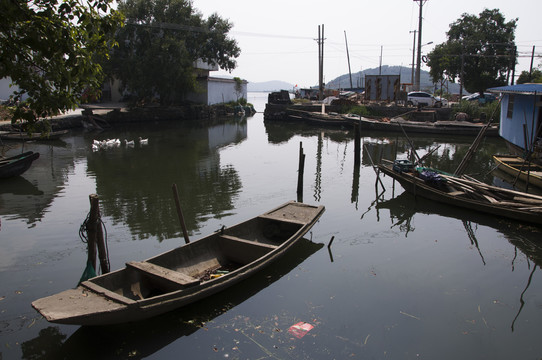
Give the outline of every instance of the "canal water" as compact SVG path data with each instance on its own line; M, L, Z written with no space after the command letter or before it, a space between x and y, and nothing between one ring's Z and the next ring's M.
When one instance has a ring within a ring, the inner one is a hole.
M157 122L127 125L100 132L75 131L56 143L10 143L3 156L31 150L40 152L40 157L23 176L0 182L0 359L347 359L532 359L542 357L542 274L538 271L542 260L542 228L442 205L411 196L389 177L381 177L384 188L379 184L370 162L382 159L407 158L409 143L401 135L372 132L362 134L362 166L355 167L352 129L317 129L302 125L267 123L262 118L268 94L250 93L249 98L259 113L249 118L212 121ZM50 324L31 308L31 301L76 286L85 268L86 246L78 233L89 211L89 194L98 193L112 269L122 268L127 261L144 259L184 244L172 193L172 183L177 185L190 237L193 241L224 226L233 225L296 198L299 145L305 154L303 202L326 206L326 212L305 238L283 259L251 278L211 298L148 321L126 325L94 328ZM420 156L441 145L429 158L433 166L451 172L458 166L474 138L468 137L410 135ZM466 172L485 182L503 184L492 172L491 154L506 152L505 143L497 137L484 140ZM149 145L121 146L92 152L92 140L149 138ZM301 321L313 327L300 338L287 331Z

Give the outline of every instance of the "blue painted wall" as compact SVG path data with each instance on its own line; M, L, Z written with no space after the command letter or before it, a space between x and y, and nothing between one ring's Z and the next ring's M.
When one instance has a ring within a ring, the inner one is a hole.
M501 137L513 144L525 149L524 125L526 125L527 131L527 148L529 146L533 136L533 127L536 131L538 124L538 115L540 108L534 106L535 100L536 99L540 100L540 96L516 94L504 94L503 100L501 102L501 113L500 128L499 132ZM510 119L507 115L510 97L514 95L513 114ZM533 116L533 110L534 112L534 119Z

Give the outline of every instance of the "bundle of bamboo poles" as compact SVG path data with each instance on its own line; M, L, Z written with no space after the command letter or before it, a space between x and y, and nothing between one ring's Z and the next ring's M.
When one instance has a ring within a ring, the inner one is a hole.
M452 192L449 194L457 196L465 196L474 199L488 202L492 204L514 208L519 210L530 211L538 213L542 213L542 196L517 191L494 186L483 183L467 176L458 177L444 174L439 175L446 180L449 187L450 185Z

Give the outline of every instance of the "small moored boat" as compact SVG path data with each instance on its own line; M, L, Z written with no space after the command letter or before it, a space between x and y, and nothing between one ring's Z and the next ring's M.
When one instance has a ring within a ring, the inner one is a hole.
M18 176L22 174L29 169L33 162L35 160L39 158L39 153L30 151L15 156L0 160L0 178L6 178Z
M228 228L224 228L203 238L144 261L136 261L128 262L125 268L84 281L76 288L34 301L31 305L50 322L80 325L103 325L136 321L152 317L189 304L223 290L244 279L266 266L284 254L287 250L307 233L324 212L324 206L313 206L301 203L289 202L277 208L249 220Z
M542 196L497 187L466 178L449 175L429 169L422 168L418 169L396 163L378 165L379 170L398 181L404 189L417 196L421 196L435 201L512 219L542 225Z
M512 155L494 155L493 159L499 169L508 174L520 179L529 184L542 188L542 166L528 161L518 156Z
M37 141L48 141L57 140L68 133L68 130L61 130L57 131L52 131L45 133L32 133L30 134L26 132L2 131L0 131L0 139L7 140L24 141L28 141L32 140Z

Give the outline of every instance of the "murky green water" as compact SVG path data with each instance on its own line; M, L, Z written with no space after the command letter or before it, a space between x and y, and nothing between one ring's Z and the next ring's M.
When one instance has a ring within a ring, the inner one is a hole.
M23 150L40 151L40 159L20 178L0 182L0 359L100 359L134 358L233 359L501 359L542 357L539 335L542 325L542 280L538 271L542 260L541 228L440 205L411 196L389 178L382 178L386 191L375 187L375 175L368 159L404 157L409 144L397 134L363 133L362 167L355 169L353 136L348 130L318 130L303 126L265 123L260 112L253 117L202 124L198 122L140 124L99 133L76 132L55 144L26 143ZM291 254L257 276L205 301L142 323L104 328L86 328L49 324L30 307L32 300L75 286L84 270L87 249L77 233L89 210L89 194L97 192L106 229L112 270L123 267L125 262L144 259L183 244L171 187L177 184L189 232L192 239L259 214L296 197L298 157L300 141L306 155L303 202L326 205L325 215ZM472 138L412 136L420 156L441 143L431 160L434 166L453 172L471 144ZM466 171L488 182L497 182L490 173L492 153L507 152L501 139L487 139ZM121 147L91 152L92 139L133 139L150 138L147 146ZM314 326L301 340L288 333L288 328L302 320ZM250 94L249 101L262 113L267 94ZM6 155L22 151L20 144L12 144ZM334 235L331 251L325 246Z

